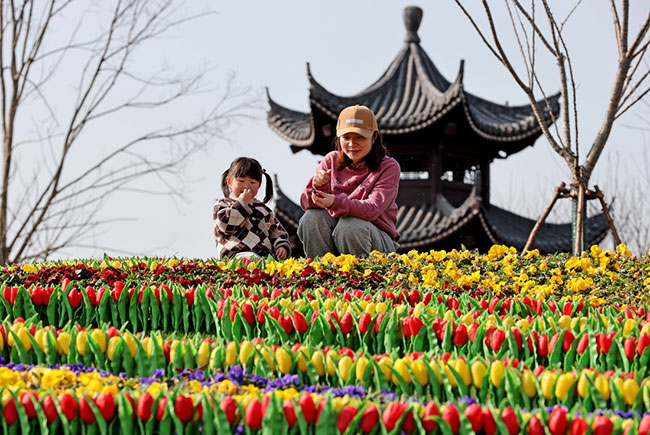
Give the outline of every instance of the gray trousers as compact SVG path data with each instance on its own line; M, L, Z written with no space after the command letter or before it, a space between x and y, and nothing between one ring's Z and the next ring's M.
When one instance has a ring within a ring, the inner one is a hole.
M389 235L367 220L349 216L334 219L325 209L308 209L300 220L297 233L303 244L305 255L310 258L319 257L329 252L336 255L343 254L349 254L357 256L367 255L374 250L384 253L394 252L400 246Z

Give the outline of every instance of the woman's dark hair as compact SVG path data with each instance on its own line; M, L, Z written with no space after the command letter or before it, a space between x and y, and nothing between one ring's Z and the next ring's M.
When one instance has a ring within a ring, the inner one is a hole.
M374 138L370 152L363 159L370 171L376 171L379 167L383 159L386 155L386 149L384 145L381 133L377 131L374 134ZM336 150L339 152L337 162L337 170L341 170L352 165L352 161L343 151L340 145L340 143L338 136L335 141Z
M230 194L230 190L227 179L229 178L248 177L258 181L261 185L262 179L262 175L264 175L266 183L266 193L263 202L266 203L273 197L273 186L271 177L262 167L260 163L255 159L246 157L239 157L232 162L228 170L226 170L222 175L221 186L225 197L229 197Z

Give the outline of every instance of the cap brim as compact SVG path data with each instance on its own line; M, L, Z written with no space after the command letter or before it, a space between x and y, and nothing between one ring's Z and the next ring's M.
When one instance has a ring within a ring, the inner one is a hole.
M337 137L339 137L347 133L354 132L359 134L368 139L372 138L374 131L369 130L360 128L358 127L345 127L347 128L337 129Z

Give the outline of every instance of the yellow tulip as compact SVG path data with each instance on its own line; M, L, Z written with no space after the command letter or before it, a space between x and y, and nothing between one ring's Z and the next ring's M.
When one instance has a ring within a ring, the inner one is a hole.
M379 365L382 370L384 376L386 380L391 380L392 376L392 372L389 368L393 366L393 362L391 358L387 356L380 358Z
M571 328L571 324L572 320L570 316L566 315L562 315L559 319L558 322L558 326L563 330L570 330Z
M127 346L132 357L135 358L137 351L137 345L135 341L135 339L132 334L128 333L127 332L124 336L124 341Z
M199 347L197 354L197 358L199 367L203 367L208 366L211 349L209 341L203 341Z
M253 350L253 346L251 342L247 340L241 343L239 351L239 361L242 366L246 366L248 360Z
M325 372L324 363L324 359L323 355L321 351L317 351L312 354L311 358L311 362L319 376L323 377Z
M645 333L650 334L650 322L646 322L641 329L641 333Z
M4 340L1 334L0 335L0 351L3 350L4 350Z
M470 385L472 381L469 367L465 361L465 360L461 358L457 358L451 365L456 371L460 376L466 386Z
M338 356L335 351L331 350L327 352L325 360L327 372L330 376L334 376L336 372L336 362L335 362L338 358Z
M416 359L412 364L411 368L416 379L420 385L425 386L429 381L428 371L425 363L420 359Z
M623 327L623 335L624 337L628 337L634 329L635 325L636 325L636 321L630 318L629 318L625 320Z
M359 382L363 381L363 378L369 362L368 359L364 356L360 356L357 360L355 371L356 378Z
M537 388L535 382L535 378L530 370L526 369L523 373L521 378L523 390L526 395L530 398L533 398L537 393Z
M520 319L516 324L517 327L521 332L523 334L527 333L528 329L530 326L530 324L527 319Z
M348 355L344 355L338 360L338 365L339 375L344 382L348 381L350 377L350 370L353 363L352 359Z
M588 376L590 376L587 372L586 370L583 370L580 375L578 382L577 389L578 393L582 398L586 398L588 393L588 389L589 383L587 377Z
M376 304L376 312L381 313L385 312L386 311L388 307L386 303L382 302L380 302Z
M544 371L541 378L541 384L542 394L548 401L552 398L554 390L554 386L557 375L550 371Z
M44 329L39 329L35 332L34 337L35 339L38 344L40 349L44 352L46 352L46 330ZM2 337L0 334L0 341L2 341ZM0 346L1 350L2 346Z
M555 390L555 397L561 400L565 400L567 396L570 389L575 381L575 376L571 373L565 373L560 375L556 383Z
M497 360L493 362L490 366L490 380L494 386L498 388L505 374L505 367L502 362Z
M627 405L633 406L636 402L637 396L639 392L640 388L637 382L633 379L627 379L624 381L622 391L623 397Z
M283 347L278 347L275 352L275 355L279 371L283 374L288 374L290 370L293 363L292 357L288 351Z
M106 354L108 359L111 361L113 360L114 353L117 345L121 340L120 336L110 337L107 347L107 349ZM63 348L64 354L68 354L67 350L68 348L67 346ZM62 333L57 340L57 346L58 344L60 349L61 349L59 340L61 337ZM70 339L68 335L68 345Z
M407 384L412 383L412 379L408 371L407 366L405 362L401 357L395 361L394 368L400 375ZM397 377L393 374L392 379L393 383L396 385L399 383Z
M237 358L237 349L236 345L234 341L232 341L227 344L226 348L225 359L227 366L233 366L236 364Z
M105 332L100 329L96 328L90 333L91 337L95 340L101 352L103 353L106 351L107 343L107 336Z
M59 354L63 354L68 355L69 353L69 349L71 338L70 334L64 331L59 334L56 341L57 341L57 349Z
M76 339L76 348L78 353L83 356L85 354L87 331L83 330L77 334Z
M441 368L439 365L440 363L440 365L444 364L444 361L440 360L442 361L431 360L429 364L429 365L435 374L439 384L443 383L442 382L442 379Z
M260 353L269 366L272 371L276 370L274 359L270 350L265 346L263 346L260 351Z
M485 374L487 371L485 364L481 360L477 359L472 363L471 370L472 382L475 387L480 389L482 385Z
M305 358L309 358L310 354L309 355L309 351L306 347L302 346L301 346L296 354L296 359L299 370L304 373L307 371L307 363Z
M610 396L610 388L609 381L601 374L600 374L596 377L595 382L596 389L600 392L600 393L605 400L609 400Z
M442 367L444 371L445 376L447 379L450 385L455 388L458 384L456 380L456 378L452 373L448 366L444 361L440 361Z

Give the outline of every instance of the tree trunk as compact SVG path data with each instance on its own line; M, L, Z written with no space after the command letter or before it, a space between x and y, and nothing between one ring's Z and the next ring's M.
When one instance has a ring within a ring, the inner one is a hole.
M584 251L587 238L586 223L586 215L585 186L581 181L578 181L577 186L573 186L572 207L572 236L573 254L577 256L581 254Z

